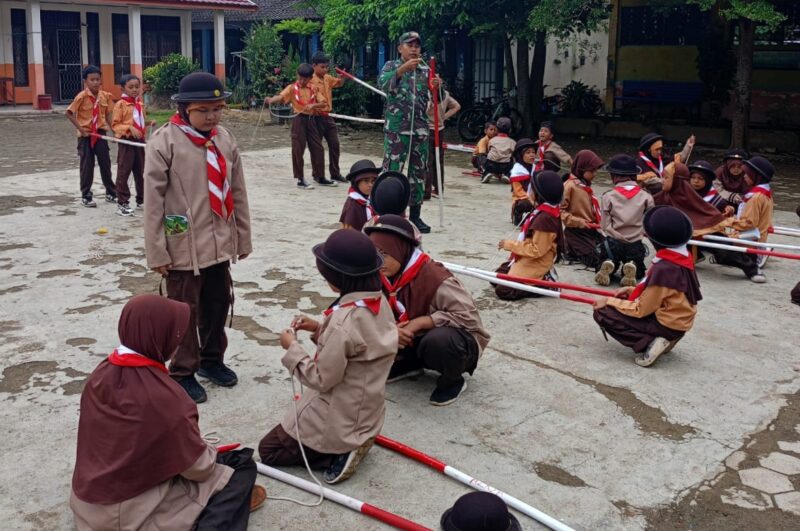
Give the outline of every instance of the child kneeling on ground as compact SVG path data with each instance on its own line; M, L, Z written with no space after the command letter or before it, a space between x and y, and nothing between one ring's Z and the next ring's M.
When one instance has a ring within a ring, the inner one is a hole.
M615 295L595 302L594 318L603 331L624 345L632 348L639 356L634 360L639 366L647 367L655 363L658 357L671 351L681 338L692 328L697 311L697 304L702 298L699 284L694 268L694 260L686 245L691 238L693 228L690 218L672 206L656 206L647 211L644 217L644 226L646 234L657 251L656 255L644 280L635 287L620 288Z
M280 342L286 353L280 361L306 388L298 402L291 406L281 422L262 438L259 445L259 452L262 462L271 466L290 466L303 464L305 456L310 467L325 470L323 480L331 485L349 478L373 444L383 425L385 413L384 400L385 384L399 343L391 308L381 292L380 268L383 261L369 238L362 233L349 229L340 229L331 234L325 243L316 245L313 250L318 270L340 298L324 313L322 324L306 316L295 317L290 328L281 333ZM297 341L294 330L312 331L311 339L317 346L315 354L309 355Z
M379 170L371 160L358 160L352 167L346 179L351 183L348 192L348 196L343 206L339 221L343 228L350 228L361 231L366 223L374 217L376 213L369 200L370 195L378 175Z

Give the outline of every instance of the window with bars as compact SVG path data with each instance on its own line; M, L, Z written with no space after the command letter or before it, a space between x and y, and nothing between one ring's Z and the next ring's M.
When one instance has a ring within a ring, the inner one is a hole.
M129 39L128 14L112 14L113 55L114 71L114 80L117 85L123 76L130 73L131 64L130 61L130 43Z
M28 47L26 17L26 12L22 9L11 9L11 22L12 44L13 61L14 83L15 86L29 86L28 56Z
M697 5L647 5L622 7L620 13L620 46L642 45L647 46L669 45L674 46L690 46L699 44L701 37L707 29L710 19L709 13L701 10Z
M142 57L143 69L158 63L163 57L172 53L181 53L181 39L180 18L164 16L141 16L142 38Z

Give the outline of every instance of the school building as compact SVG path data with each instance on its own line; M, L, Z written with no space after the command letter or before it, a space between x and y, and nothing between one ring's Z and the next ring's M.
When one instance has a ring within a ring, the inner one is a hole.
M78 0L18 1L0 0L0 103L13 99L18 104L32 104L36 109L49 98L54 102L69 102L82 88L81 69L88 64L98 65L102 70L105 89L119 97L118 79L127 72L141 76L143 69L153 65L168 53L180 53L188 57L193 55L192 30L192 11L201 9L213 11L214 72L221 78L225 76L224 10L256 10L256 5L250 0Z

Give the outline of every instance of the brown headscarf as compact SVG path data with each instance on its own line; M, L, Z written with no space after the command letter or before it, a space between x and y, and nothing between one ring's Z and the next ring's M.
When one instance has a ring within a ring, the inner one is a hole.
M594 171L603 166L604 162L597 154L590 150L581 150L576 155L571 168L571 174L579 179L584 180L584 172L589 171Z
M744 168L744 172L738 176L735 176L730 173L728 165L734 160L726 161L718 167L715 173L717 178L720 182L724 190L735 193L743 194L747 192L748 188L744 180L745 172L749 171L747 166L743 164Z
M183 389L160 367L119 366L104 359L89 377L81 397L76 463L71 486L75 494L83 502L107 505L128 500L185 471L198 459L207 446L199 433L197 408ZM189 305L153 295L141 295L133 298L123 308L119 323L119 334L122 345L142 356L160 363L166 362L176 350L189 327Z
M724 221L722 214L712 205L704 201L692 187L689 181L690 177L690 172L687 166L681 163L675 163L671 190L667 191L660 191L653 196L655 205L670 205L684 212L691 220L695 231L710 228Z

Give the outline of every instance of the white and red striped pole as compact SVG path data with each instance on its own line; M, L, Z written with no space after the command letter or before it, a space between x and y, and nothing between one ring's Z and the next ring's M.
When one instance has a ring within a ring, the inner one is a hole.
M497 495L510 507L556 531L574 531L571 527L512 496L489 485L459 470L452 467L437 459L411 447L379 434L376 439L376 444L383 447L394 451L428 466L476 490L487 492Z
M431 529L362 501L330 489L322 487L323 498L380 521L398 529L410 531L431 531ZM313 483L264 464L256 462L259 473L314 494L319 494L321 488Z
M348 72L337 67L335 70L338 74L351 80L359 84L380 95L385 98L387 94L382 91L360 79Z
M719 243L715 243L699 240L690 240L688 244L706 248L726 250L743 253L776 257L777 258L783 258L795 260L800 260L800 254L785 253L752 248L747 248L738 246Z
M769 233L796 237L800 237L800 229L788 227L782 227L776 226L769 228Z
M796 245L774 243L770 242L766 243L742 239L725 237L713 235L704 235L702 239L716 242L727 243L746 246L749 247L758 247L768 249L783 249L800 251L800 246Z
M434 126L434 167L436 171L438 196L439 202L439 220L440 228L444 227L444 201L443 178L443 168L440 159L440 138L439 125L440 121L439 110L439 87L438 83L434 86L436 78L436 62L435 57L431 57L430 61L429 88L433 96Z

